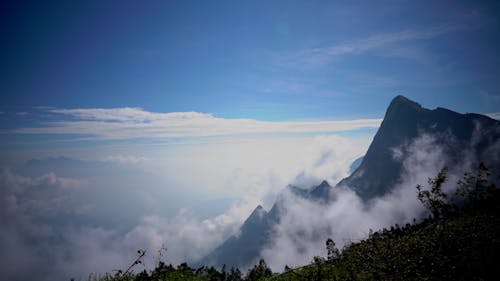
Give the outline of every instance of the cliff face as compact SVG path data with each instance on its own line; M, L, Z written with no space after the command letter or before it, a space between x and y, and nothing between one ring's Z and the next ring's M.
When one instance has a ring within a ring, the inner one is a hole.
M402 161L393 157L393 149L409 142L424 133L447 136L440 142L452 160L458 160L464 150L472 150L479 161L490 162L486 165L492 167L499 163L487 155L487 149L495 144L500 139L500 122L485 116L477 114L460 114L444 108L438 108L433 110L425 109L418 104L402 96L397 96L390 104L386 112L384 119L371 144L360 166L347 178L341 181L338 185L345 185L356 191L359 196L366 200L382 195L391 190L400 178L402 170ZM450 137L454 142L449 142Z

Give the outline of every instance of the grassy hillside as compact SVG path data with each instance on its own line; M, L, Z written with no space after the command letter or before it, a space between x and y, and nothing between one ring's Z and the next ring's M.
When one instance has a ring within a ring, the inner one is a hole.
M457 217L435 221L427 221L420 224L374 233L368 239L350 245L344 248L338 260L334 262L323 261L319 260L311 265L296 269L267 279L268 280L498 280L500 253L500 220L498 216L489 214L480 214L474 215L464 214Z

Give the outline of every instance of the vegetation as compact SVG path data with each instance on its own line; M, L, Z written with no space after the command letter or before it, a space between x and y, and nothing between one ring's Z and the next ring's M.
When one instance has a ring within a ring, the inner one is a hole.
M292 269L287 266L282 274L273 274L264 260L260 260L244 277L238 269L232 269L227 273L224 266L221 272L212 267L202 267L196 270L190 268L184 263L175 268L171 265L167 266L161 261L153 272L144 271L134 275L127 271L101 277L97 280L219 280L339 280L497 280L500 275L500 268L497 264L500 259L500 191L488 182L489 171L481 163L475 173L466 173L457 184L456 192L449 194L443 192L442 187L447 179L447 168L442 169L435 178L429 180L429 189L417 185L418 198L429 211L432 216L420 222L401 226L397 225L375 232L371 231L367 239L345 246L340 252L331 238L326 241L327 258L315 257L310 265Z
M324 263L320 265L316 263L278 275L267 280L496 280L499 275L497 263L500 256L500 238L499 220L486 215L476 216L465 215L438 223L428 220L420 224L375 233L366 240L352 244L344 248L337 264Z

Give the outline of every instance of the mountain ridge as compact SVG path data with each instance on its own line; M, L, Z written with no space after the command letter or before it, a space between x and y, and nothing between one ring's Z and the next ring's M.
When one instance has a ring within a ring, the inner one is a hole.
M430 109L424 108L418 103L400 95L392 100L387 109L382 123L361 162L351 175L343 179L333 187L326 180L308 190L289 185L288 190L293 194L323 204L328 204L330 200L330 192L332 188L351 188L362 200L367 201L390 192L400 179L403 168L403 162L395 158L393 154L393 149L399 147L423 134L448 134L457 140L454 144L447 143L444 137L442 141L448 152L458 158L462 155L462 150L471 146L477 157L481 159L483 155L492 144L496 144L500 149L500 122L486 116L472 113L462 114L443 108ZM238 236L232 236L200 262L207 265L246 266L256 262L262 249L272 242L273 234L273 228L280 220L283 202L279 198L272 207L256 224L253 218L256 212L262 213L262 206L258 206L244 223ZM233 254L238 254L238 249L243 249L243 253L235 259ZM500 179L498 174L492 176L496 182ZM496 164L500 163L499 159L493 159Z
M472 144L476 132L485 128L498 128L490 132L482 131L483 135L490 134L490 140L485 143L477 143L474 148L479 156L486 147L500 137L500 133L498 129L500 122L484 115L471 113L461 114L451 110L440 107L433 109L427 109L403 96L397 96L390 103L383 120L359 167L348 177L339 182L337 186L345 185L351 187L362 199L367 200L382 195L390 190L385 187L396 185L402 170L402 163L393 158L392 149L398 147L422 134L432 134L436 135L447 133L455 138L459 143L457 149L448 144L444 144L448 149L453 150L449 155L456 155L460 154L459 150L467 144Z

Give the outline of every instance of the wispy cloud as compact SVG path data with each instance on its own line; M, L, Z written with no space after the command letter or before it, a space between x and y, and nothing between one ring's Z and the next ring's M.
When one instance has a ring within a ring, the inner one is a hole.
M93 109L54 109L49 112L56 113L59 120L46 122L42 126L18 128L9 132L16 134L50 134L73 135L88 135L95 139L158 139L241 135L245 134L288 133L333 132L347 131L365 128L378 128L382 119L365 119L334 121L294 121L278 122L262 121L251 119L233 119L219 118L209 114L194 112L184 112L162 113L151 112L138 108L117 108L107 109L95 108Z
M346 42L322 47L313 48L301 51L286 59L296 64L322 65L329 62L333 59L339 56L360 54L387 46L399 43L420 40L425 40L433 38L443 34L462 29L465 27L461 25L442 25L430 28L414 30L405 30L397 32L376 34Z
M163 120L180 120L200 118L209 118L213 115L194 112L184 112L162 113L149 112L139 108L123 107L125 108L114 108L108 109L98 108L76 109L57 109L49 110L49 112L72 116L79 119L86 120L111 121L134 122L147 122Z
M139 164L148 160L148 158L141 156L129 155L125 155L119 154L117 155L111 155L107 156L102 159L103 162L108 162L115 163L123 165L134 164Z

